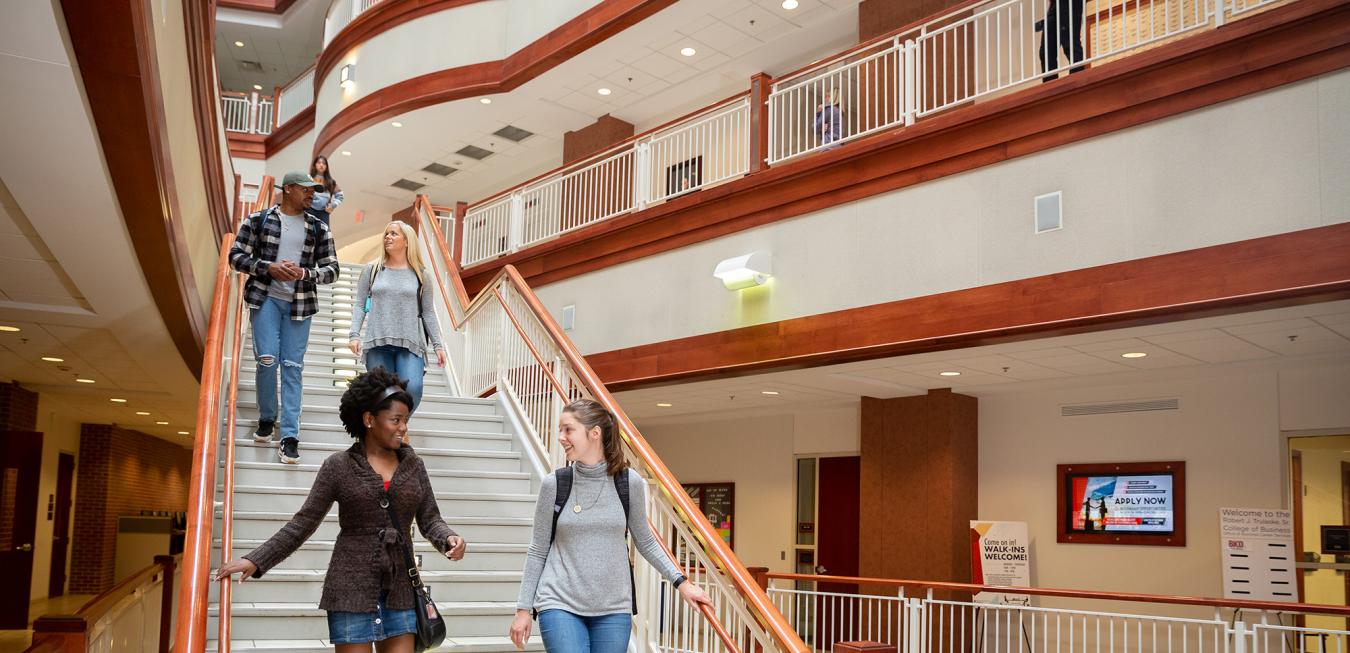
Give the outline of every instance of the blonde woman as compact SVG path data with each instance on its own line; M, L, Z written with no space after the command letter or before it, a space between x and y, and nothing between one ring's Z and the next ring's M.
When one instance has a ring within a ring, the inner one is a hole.
M410 225L400 221L391 221L384 229L381 258L365 266L358 281L355 307L349 336L351 352L359 356L364 354L367 370L383 367L409 382L407 388L413 399L412 411L419 405L422 397L426 354L434 350L438 366L444 366L446 358L433 303L429 272L425 268L416 236Z

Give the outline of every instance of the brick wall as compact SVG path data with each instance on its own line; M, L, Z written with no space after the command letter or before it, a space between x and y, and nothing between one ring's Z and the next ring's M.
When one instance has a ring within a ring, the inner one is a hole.
M23 388L16 383L0 383L0 428L11 430L32 431L36 430L38 402L38 394Z
M70 594L98 594L114 586L117 520L121 515L136 515L145 510L186 511L191 463L191 452L160 438L110 425L82 424L80 443L80 464L77 469L75 515L70 583Z

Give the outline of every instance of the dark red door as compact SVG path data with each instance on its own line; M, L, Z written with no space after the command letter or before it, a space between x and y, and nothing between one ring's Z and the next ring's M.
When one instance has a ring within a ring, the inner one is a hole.
M0 629L26 629L31 587L39 478L41 465L42 433L15 431L0 432L0 508L0 586L6 589L0 593Z
M55 498L53 525L53 543L49 582L49 597L63 596L67 575L67 557L70 538L69 528L72 503L72 492L75 458L72 454L59 453L57 488Z
M817 550L816 561L818 573L834 576L857 576L859 568L859 491L860 457L853 456L822 458L818 460ZM816 646L826 651L832 650L835 642L854 638L860 635L855 623L863 619L855 602L852 598L823 596L817 616L817 632L822 635ZM854 584L818 583L818 591L843 594L857 594L858 586Z

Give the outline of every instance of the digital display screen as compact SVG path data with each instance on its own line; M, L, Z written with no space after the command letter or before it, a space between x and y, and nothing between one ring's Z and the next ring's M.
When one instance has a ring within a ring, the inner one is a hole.
M1071 475L1067 477L1069 502L1067 506L1069 530L1075 532L1170 534L1175 530L1174 511L1173 475Z

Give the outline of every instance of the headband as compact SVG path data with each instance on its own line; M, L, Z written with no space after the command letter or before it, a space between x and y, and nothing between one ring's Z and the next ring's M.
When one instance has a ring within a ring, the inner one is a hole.
M372 402L372 408L377 406L390 396L400 392L406 392L406 389L398 385L392 385L385 388L379 397Z

